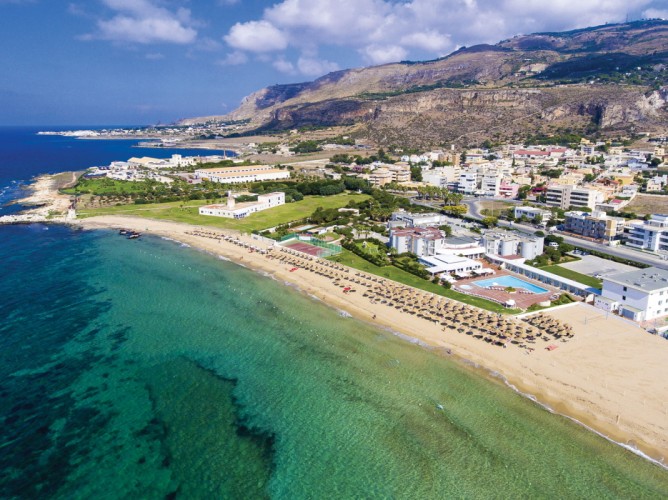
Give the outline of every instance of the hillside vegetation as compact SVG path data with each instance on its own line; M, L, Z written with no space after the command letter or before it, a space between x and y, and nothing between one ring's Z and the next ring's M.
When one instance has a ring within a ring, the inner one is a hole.
M407 61L365 68L337 71L310 82L269 87L248 96L237 110L224 117L208 117L185 120L185 124L219 119L248 121L246 131L282 130L308 126L358 125L358 135L367 135L381 144L437 144L474 142L483 136L509 140L514 136L537 132L548 134L566 130L623 134L663 128L668 121L666 84L668 79L668 21L655 20L602 26L560 33L541 33L516 37L496 44L463 48L443 58L424 62Z

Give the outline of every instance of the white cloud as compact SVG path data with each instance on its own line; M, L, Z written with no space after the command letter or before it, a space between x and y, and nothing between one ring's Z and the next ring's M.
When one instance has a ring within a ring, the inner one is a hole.
M224 66L245 64L248 60L248 58L243 52L237 51L233 51L235 52L228 53L225 58L218 61L217 64Z
M292 60L292 70L312 75L318 67L324 72L331 70L336 63L318 60L316 54L322 47L336 47L341 54L344 48L359 54L365 62L377 64L408 59L420 59L443 56L461 46L482 43L493 43L517 34L547 31L560 31L624 20L629 12L638 14L643 10L646 17L667 17L664 0L539 0L282 0L266 8L260 18L233 26L224 39L232 49L258 53L279 52L282 58L270 60L275 67L277 59L286 62L289 54L296 52L302 54L302 63Z
M272 66L279 71L286 74L296 74L295 66L290 62L283 58L279 58L272 63Z
M106 6L117 13L109 19L101 19L97 21L97 32L85 35L81 39L100 39L121 42L148 44L153 43L164 43L187 44L194 42L198 36L188 9L180 8L173 12L148 0L102 0Z
M160 53L147 53L145 56L146 59L151 60L161 60L165 58L164 54Z
M261 21L253 21L245 23L236 23L230 30L229 34L224 37L225 41L232 47L236 49L254 52L268 52L284 50L288 45L288 40L285 34L269 22L263 20Z
M364 55L365 59L374 64L382 64L404 60L408 56L408 51L400 46L396 45L378 46L380 45L371 45L362 49L361 52Z
M301 74L312 76L319 76L339 69L339 67L336 63L305 56L301 56L297 62L297 66Z
M665 20L668 19L668 9L661 9L652 8L645 10L643 13L643 17L648 18L654 19L656 18L660 18Z
M440 33L434 30L423 32L411 33L402 37L400 41L402 46L419 48L430 52L439 53L447 48L452 46L449 36Z

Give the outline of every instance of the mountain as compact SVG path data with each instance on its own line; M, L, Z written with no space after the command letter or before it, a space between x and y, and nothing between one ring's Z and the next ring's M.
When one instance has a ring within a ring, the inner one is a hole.
M183 124L213 121L245 120L247 131L282 130L306 126L356 125L360 133L383 144L430 145L455 142L468 143L493 137L510 140L534 134L570 131L625 134L639 131L665 129L668 123L668 21L649 20L588 28L566 32L523 35L491 45L486 44L462 48L445 57L425 62L404 62L334 72L310 82L271 86L246 97L237 110L225 116L187 119Z

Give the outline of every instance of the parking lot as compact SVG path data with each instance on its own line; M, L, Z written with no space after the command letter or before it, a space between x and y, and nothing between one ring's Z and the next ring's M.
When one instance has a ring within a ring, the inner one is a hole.
M561 264L562 267L590 276L607 276L609 275L623 272L637 270L635 267L590 255L583 256L579 255L577 256L582 260L568 263Z

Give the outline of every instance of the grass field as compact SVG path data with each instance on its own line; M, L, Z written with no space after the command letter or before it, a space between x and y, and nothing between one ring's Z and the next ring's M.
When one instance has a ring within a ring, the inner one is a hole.
M364 252L370 255L377 255L381 252L380 251L377 245L373 243L369 242L364 242L367 244L365 245L362 243L357 243L357 246Z
M315 196L308 196L302 201L287 204L268 210L256 213L242 219L233 219L199 215L198 208L207 202L200 200L196 200L185 202L175 202L159 204L127 205L90 209L83 209L78 212L79 217L90 217L100 215L129 215L157 219L162 219L202 226L207 226L237 230L247 232L255 230L261 230L301 219L308 216L319 207L326 209L344 207L351 201L359 202L368 199L369 195L359 194L341 194L327 197Z
M539 268L544 271L550 272L559 276L576 281L583 284L596 288L601 289L602 285L602 281L593 277L564 268L559 265L547 266Z
M393 280L409 286L439 295L490 311L507 314L518 314L520 311L516 309L508 309L499 304L476 297L463 294L457 292L432 283L400 269L394 266L379 267L344 249L342 253L329 258L329 260L335 261L364 272Z

